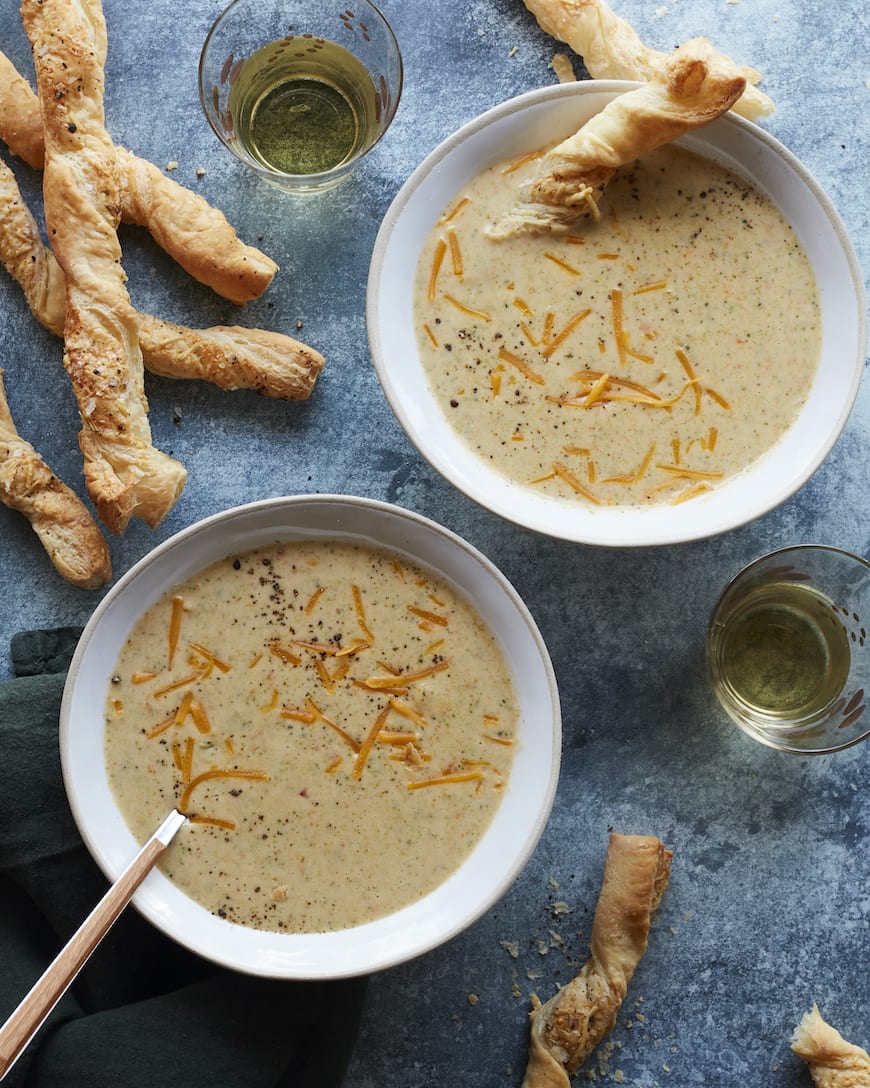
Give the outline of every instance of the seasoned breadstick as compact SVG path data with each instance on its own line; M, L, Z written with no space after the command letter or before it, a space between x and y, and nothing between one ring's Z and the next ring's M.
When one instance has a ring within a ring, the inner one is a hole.
M170 378L205 379L224 389L248 388L278 399L305 399L310 394L324 361L319 353L290 337L260 330L218 326L204 331L185 328L136 312L143 363L149 371ZM58 335L63 335L66 311L66 287L64 275L52 253L42 243L36 221L26 205L12 170L0 161L0 260L22 287L31 310L42 325Z
M572 50L583 58L587 70L594 79L619 79L643 82L650 80L667 59L667 55L647 47L628 23L617 16L604 0L523 0L546 33L569 45ZM752 121L774 112L773 101L755 86L760 80L760 74L752 68L740 66L739 70L746 80L746 88L731 109Z
M271 282L278 269L277 264L259 250L243 243L222 213L201 197L170 179L155 166L120 147L115 147L121 188L120 214L123 222L145 227L160 246L189 274L224 297L238 304L243 304L261 295ZM37 169L42 168L44 155L43 126L37 97L9 60L0 52L0 135L12 152ZM104 59L105 51L101 44L96 56Z
M805 1014L795 1030L792 1040L792 1048L808 1065L814 1084L819 1088L870 1088L870 1055L862 1048L845 1040L839 1032L822 1018L816 1004Z
M0 137L14 153L35 169L42 169L44 160L44 140L42 120L37 98L26 80L4 54L0 51Z
M590 944L591 956L578 976L543 1005L539 1004L532 1010L529 1056L522 1088L568 1088L569 1074L573 1074L597 1045L612 1028L631 979L647 947L651 913L657 908L668 882L672 855L656 837L610 834L602 886L594 917Z
M151 373L173 379L203 379L225 390L250 389L268 397L285 400L303 400L309 396L324 362L320 353L287 336L264 330L230 326L215 326L202 330L192 330L140 313L138 317L140 341L146 366Z
M0 499L6 506L23 514L39 537L51 561L62 576L80 588L93 589L103 587L111 577L111 561L106 544L95 522L76 494L56 476L32 446L18 434L6 398L2 369L0 371Z
M124 222L145 227L157 243L191 276L225 298L240 305L260 296L271 282L279 266L257 249L242 243L222 213L196 194L173 181L154 165L117 146L116 152L121 181L121 217Z
M45 137L44 197L46 221L54 252L66 278L65 364L77 398L83 426L79 436L86 484L100 518L113 532L123 532L132 516L139 517L155 528L178 499L187 475L182 465L154 448L148 421L136 316L127 294L116 230L120 212L120 188L114 148L105 130L102 98L103 72L96 58L103 16L96 0L23 0L22 15L33 49Z
M580 218L589 214L597 217L599 199L616 169L687 132L709 123L726 111L742 91L746 81L733 65L716 53L705 39L693 39L676 50L649 82L614 99L575 134L550 150L540 161L536 177L523 186L517 206L491 228L491 236L501 238L524 232L564 233Z

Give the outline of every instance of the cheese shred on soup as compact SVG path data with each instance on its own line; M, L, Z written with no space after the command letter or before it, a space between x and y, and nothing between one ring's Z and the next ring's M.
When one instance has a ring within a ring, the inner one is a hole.
M534 173L536 155L488 169L458 195L433 229L420 256L415 285L415 317L419 348L430 388L457 434L493 468L542 494L593 506L679 503L700 496L758 459L780 439L804 405L817 370L821 344L819 295L812 268L792 230L774 205L744 179L712 161L671 145L618 172L605 193L598 221L588 220L564 235L527 235L496 242L486 231L515 202L517 185Z
M494 817L513 762L519 712L508 668L497 641L473 608L451 586L391 552L339 541L316 540L272 545L216 563L163 597L138 620L120 655L107 699L105 749L109 778L117 802L132 831L143 841L173 806L191 816L159 864L168 877L209 911L242 925L274 931L319 932L355 926L396 911L432 891L463 863Z

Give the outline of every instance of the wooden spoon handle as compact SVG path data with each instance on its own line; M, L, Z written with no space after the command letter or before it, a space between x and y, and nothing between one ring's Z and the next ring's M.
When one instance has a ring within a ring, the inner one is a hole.
M26 1046L73 981L90 956L132 897L136 890L186 818L174 811L142 848L131 863L118 878L12 1014L0 1030L0 1079L4 1078Z

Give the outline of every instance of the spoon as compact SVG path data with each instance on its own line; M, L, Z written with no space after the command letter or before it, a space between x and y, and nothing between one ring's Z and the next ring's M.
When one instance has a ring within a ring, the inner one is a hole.
M0 1030L0 1081L4 1078L128 903L139 886L186 820L185 816L174 809L117 879L8 1019Z

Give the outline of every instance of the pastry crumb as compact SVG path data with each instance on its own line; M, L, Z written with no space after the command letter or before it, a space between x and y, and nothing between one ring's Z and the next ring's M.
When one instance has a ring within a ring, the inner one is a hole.
M467 996L468 1003L471 1007L478 1003L479 999L478 995L470 992Z
M195 172L197 177L201 178L205 176L206 171L204 167L200 166L197 167Z
M508 54L509 58L515 56L519 49L519 47L515 45L510 50Z
M513 959L517 959L519 954L519 947L518 942L503 940L500 945Z
M165 169L168 173L177 169L178 169L179 165L178 161L172 160L166 164Z
M560 83L576 82L576 76L570 59L566 54L560 53L556 53L553 57L550 66L556 75Z

